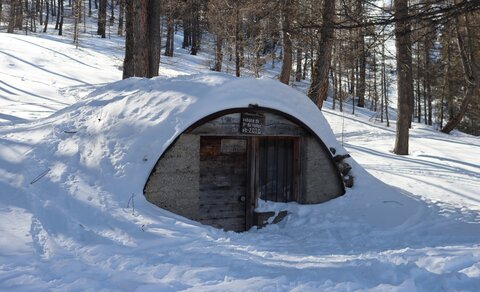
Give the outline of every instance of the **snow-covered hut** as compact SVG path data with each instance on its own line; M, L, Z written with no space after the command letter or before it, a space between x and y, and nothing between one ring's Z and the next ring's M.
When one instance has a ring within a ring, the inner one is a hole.
M250 78L237 79L226 75L214 73L200 76L181 77L164 84L161 101L158 105L159 112L175 106L175 113L158 129L167 139L148 147L162 147L160 154L144 186L144 195L148 201L164 209L197 221L227 230L244 231L255 225L262 225L266 218L264 213L255 212L258 200L285 202L295 201L301 204L312 204L321 203L344 194L345 190L341 176L334 162L330 148L338 147L330 128L317 107L304 95L295 90L276 81ZM164 134L172 131L172 135Z

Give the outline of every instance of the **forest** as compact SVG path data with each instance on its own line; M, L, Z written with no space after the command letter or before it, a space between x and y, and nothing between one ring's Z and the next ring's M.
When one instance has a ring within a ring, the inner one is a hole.
M397 107L397 140L393 151L398 154L408 154L408 131L413 121L433 126L446 134L456 128L472 135L480 135L480 79L479 75L480 53L480 2L471 0L356 1L344 0L331 1L299 0L169 0L163 1L83 0L0 0L0 29L12 33L40 32L47 34L65 34L63 23L69 22L68 33L78 46L80 33L86 31L86 21L93 21L97 24L96 31L99 37L104 38L113 33L125 37L125 56L123 70L123 79L133 76L152 77L157 75L161 56L172 57L175 53L174 34L181 32L184 37L180 47L189 49L193 56L201 50L210 50L214 59L210 65L212 71L230 71L237 76L247 73L260 78L266 67L281 66L278 76L280 82L293 85L297 82L309 81L308 95L320 109L328 94L333 98L333 108L339 107L342 112L345 101L357 107L367 107L389 125L388 106ZM55 23L54 29L48 28L48 23Z

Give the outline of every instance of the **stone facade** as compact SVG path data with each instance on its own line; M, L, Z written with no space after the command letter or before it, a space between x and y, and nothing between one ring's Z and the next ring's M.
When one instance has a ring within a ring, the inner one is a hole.
M323 149L316 139L309 135L303 139L303 147L302 164L303 172L302 176L303 180L303 193L298 203L307 204L314 204L324 202L339 196L344 191L341 187L342 182L337 174L338 172L336 166L331 161L332 159L329 153Z
M162 208L191 219L196 220L199 203L199 178L200 162L199 158L200 148L200 135L182 134L176 141L162 156L157 163L148 180L144 190L144 194L148 201Z

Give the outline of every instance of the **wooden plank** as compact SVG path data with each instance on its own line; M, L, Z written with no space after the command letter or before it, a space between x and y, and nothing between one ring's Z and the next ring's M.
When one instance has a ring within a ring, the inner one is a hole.
M256 206L256 195L258 192L258 145L259 141L258 138L251 138L248 142L248 150L249 148L248 158L247 178L248 176L247 185L246 210L245 208L246 215L245 226L246 230L250 229L254 223L254 210Z
M199 214L200 222L228 230L245 231L245 201L241 202L240 198L246 194L247 152L241 148L244 142L246 151L246 138L237 139L234 137L201 137L200 183ZM222 140L223 142L223 150L222 149Z
M299 138L293 137L259 137L259 164L258 168L259 174L259 193L262 199L282 202L286 202L294 200L294 176L296 176L299 170L296 159L299 155L299 147L297 142Z

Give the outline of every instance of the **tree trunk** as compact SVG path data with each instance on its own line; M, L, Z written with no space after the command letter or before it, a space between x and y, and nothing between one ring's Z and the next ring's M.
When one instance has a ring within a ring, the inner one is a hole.
M398 155L408 155L409 149L409 131L412 115L411 102L413 99L413 87L412 64L411 46L410 35L411 30L409 21L406 19L408 16L408 0L395 0L394 3L395 17L397 20L395 27L395 38L398 79L398 111L397 115L396 136L395 144L393 152Z
M216 42L215 61L214 71L221 72L223 59L223 53L222 49L223 39L220 33L217 33L215 41Z
M54 10L53 6L55 5L55 0L53 0L52 10L52 17L55 16L55 13L54 15L53 11L57 11L56 14L56 19L55 30L57 30L59 29L60 19L60 2L58 2L58 4Z
M126 8L125 6L126 11L125 15L126 20L125 27L125 54L123 66L123 80L130 77L135 76L135 66L134 59L135 41L134 32L135 10L135 2L137 1L131 0L126 0Z
M100 0L98 12L98 22L97 35L101 35L102 38L106 38L106 28L107 8L107 0Z
M148 14L147 9L148 5L148 1L135 1L135 9L134 32L135 41L134 60L135 65L134 70L134 76L142 77L146 77L148 74L148 43L147 39L148 35L147 29L148 23ZM128 0L133 1L135 0Z
M158 75L160 56L160 1L152 0L146 1L126 0L126 29L125 56L123 70L123 79L135 76L140 77L146 77L150 78Z
M44 25L43 12L43 0L41 1L37 0L36 9L37 13L39 17L39 21L40 25ZM2 0L0 0L0 22L1 20L1 6Z
M358 38L358 58L359 74L357 82L357 93L358 99L357 106L363 108L365 105L366 78L366 60L364 28L360 28ZM359 22L363 23L364 13L363 1L357 1L357 13L359 20Z
M58 7L59 5L59 11L58 15L59 19L60 19L58 28L59 32L58 35L63 35L63 31L64 13L64 0L59 0Z
M110 10L111 16L110 14L109 23L111 27L112 25L113 27L115 18L114 13L115 1L113 0L111 0L111 6L110 4L111 12Z
M235 44L234 42L235 50L235 69L236 77L240 77L241 74L240 69L241 65L240 54L240 41L241 26L240 22L241 22L239 9L237 5L235 8L236 17L235 18Z
M200 28L199 9L199 5L198 0L194 0L193 2L192 0L191 21L191 55L197 55L198 51L200 47L200 32L201 34Z
M150 78L159 75L159 69L161 49L161 42L160 19L160 1L156 0L150 0L148 4L148 72L147 77ZM173 46L173 40L172 42L172 48ZM173 53L173 47L172 49L172 55Z
M15 22L17 0L10 0L10 9L8 25L7 31L8 33L12 33L14 32Z
M72 9L74 16L74 30L73 41L77 48L78 48L78 38L79 26L80 14L79 16L80 6L81 0L74 0Z
M295 81L299 82L302 78L302 66L303 52L302 48L297 48L296 57L296 68L295 77Z
M166 39L165 56L168 56L173 57L174 45L174 27L173 8L171 2L170 4L168 13L167 24L167 34Z
M20 0L18 0L17 4L15 6L16 9L15 14L16 12L15 19L15 26L18 28L16 29L22 30L23 28L23 8L22 1Z
M185 49L191 45L191 20L190 11L188 7L184 13L184 15L182 21L183 23L184 33L182 45L182 48Z
M328 88L328 72L330 64L334 35L333 34L334 30L333 28L335 13L335 1L331 0L324 1L323 22L320 31L320 40L318 48L318 55L316 59L312 73L312 79L310 87L308 91L308 95L317 105L320 110L323 105L323 101L327 98Z
M118 36L122 36L123 34L124 16L125 10L125 0L119 0L119 14L118 29L117 34Z
M309 51L305 52L305 56L303 64L302 76L302 80L305 80L306 78L307 71L308 65L309 56L308 52Z
M290 29L290 18L292 11L291 7L293 2L290 0L286 0L283 5L281 18L282 28L283 51L282 66L279 78L279 81L283 83L288 85L289 83L292 65L292 43Z
M46 8L46 14L44 26L43 32L45 33L47 30L49 19L49 0L45 0Z
M422 112L421 99L420 86L421 80L420 53L420 47L418 43L417 44L417 63L416 86L417 114L417 123L421 123Z

